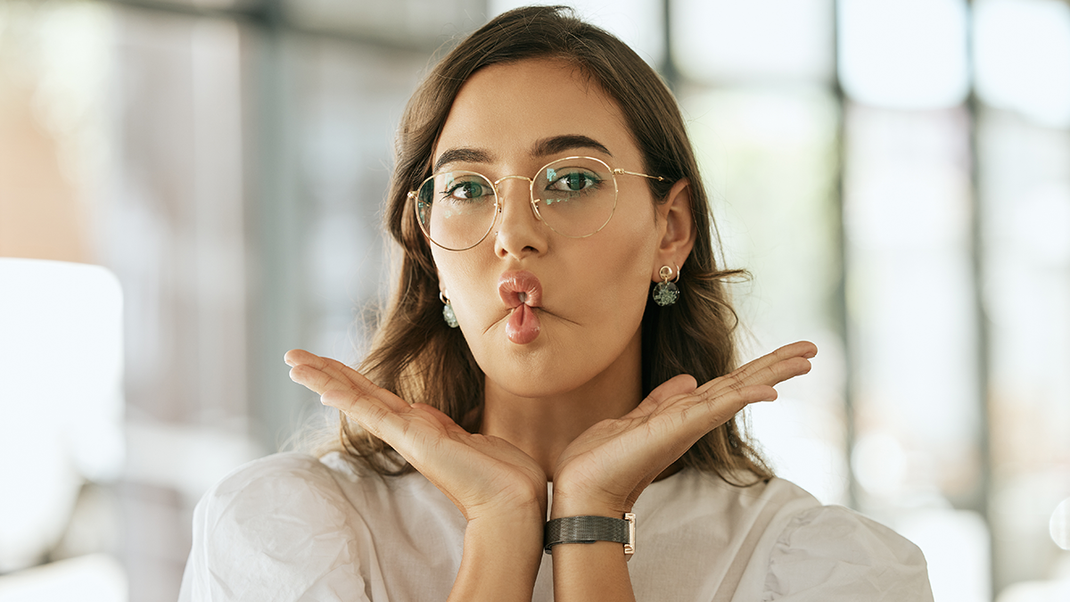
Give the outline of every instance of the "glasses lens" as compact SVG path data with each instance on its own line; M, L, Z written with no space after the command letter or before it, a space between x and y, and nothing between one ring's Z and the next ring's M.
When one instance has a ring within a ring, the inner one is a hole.
M534 182L533 189L540 217L552 230L569 237L580 238L592 235L602 229L613 215L617 193L615 178L607 165L593 158L569 158L553 162L540 170Z
M424 233L435 243L444 248L454 250L463 250L478 244L486 235L493 225L495 214L495 194L491 182L481 175L470 172L457 171L438 174L427 179L419 188L416 201L419 220Z

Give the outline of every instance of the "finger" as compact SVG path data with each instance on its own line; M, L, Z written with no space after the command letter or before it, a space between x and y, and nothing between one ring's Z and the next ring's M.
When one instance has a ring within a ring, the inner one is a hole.
M313 367L342 382L350 382L359 387L363 387L367 379L362 375L348 366L336 360L324 357L299 349L288 351L284 358L287 364L293 367L305 365Z
M742 374L734 373L724 377L723 381L708 389L705 394L716 397L730 391L736 391L753 386L763 386L772 387L798 376L808 373L811 368L809 360L797 357L780 361L774 364L758 368Z
M351 388L362 394L375 396L396 411L402 411L410 405L392 393L378 386L359 372L336 360L319 356L300 349L288 352L285 357L288 364L293 362L294 367L290 370L291 379L322 395L326 390Z
M686 395L673 401L673 405L651 417L648 431L657 442L654 446L662 446L671 457L677 458L681 455L703 436L729 421L749 404L764 401L774 401L777 397L777 391L770 385L751 385L719 392L708 391L703 394Z
M372 396L360 394L354 390L332 389L321 394L321 401L326 405L339 409L370 433L397 449L405 430L405 421L397 412L378 399Z
M290 369L289 376L294 382L302 385L314 392L321 395L330 390L335 389L351 389L347 384L343 383L319 370L308 365L300 364Z
M290 349L284 356L284 362L288 365L292 367L302 363L307 363L310 361L307 358L311 356L316 357L309 352L302 349Z
M733 372L739 374L745 379L751 374L762 370L777 363L797 358L808 360L816 356L817 352L816 346L807 341L801 341L783 346L770 353L751 361Z
M774 385L788 379L808 372L810 368L809 359L816 356L817 350L815 345L807 341L800 341L782 347L766 355L751 361L727 375L710 381L699 387L697 392L702 393L712 389L737 388L754 384L763 384ZM777 380L779 374L784 374Z
M747 406L753 403L775 401L778 396L776 389L768 385L750 385L734 390L728 398L723 397L713 400L708 400L707 404L714 408L710 418L710 430L730 420Z
M737 376L739 386L762 385L774 386L792 378L808 373L812 366L809 360L801 357L791 357Z

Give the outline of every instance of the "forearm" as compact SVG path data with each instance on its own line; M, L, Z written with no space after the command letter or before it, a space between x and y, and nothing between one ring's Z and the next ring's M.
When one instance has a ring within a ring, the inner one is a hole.
M519 516L485 517L470 521L466 529L461 565L449 599L453 601L519 601L530 602L541 559L543 517L537 514Z
M554 599L559 602L587 601L596 600L603 602L631 602L635 600L629 576L626 560L621 544L613 542L597 542L588 544L564 544L555 546L553 550L553 571Z

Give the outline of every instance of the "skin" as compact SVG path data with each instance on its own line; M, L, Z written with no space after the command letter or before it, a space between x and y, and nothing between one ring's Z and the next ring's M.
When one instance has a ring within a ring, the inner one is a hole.
M450 598L460 600L530 600L542 553L542 529L547 512L546 481L555 482L551 517L591 515L618 517L629 511L646 486L666 470L700 437L728 420L749 403L776 399L775 384L807 372L817 349L808 341L791 344L701 386L689 375L676 376L642 399L640 368L640 326L648 288L662 266L682 265L694 242L687 181L676 182L666 202L656 206L642 177L620 176L617 210L605 229L586 239L572 239L556 234L538 220L530 207L526 180L508 179L499 186L505 203L493 233L476 247L460 253L433 247L435 261L465 337L486 377L484 418L479 433L469 433L431 406L409 403L380 388L341 363L296 349L286 355L293 380L319 393L324 403L338 408L392 446L454 502L468 520L461 567ZM495 180L508 175L530 175L552 159L578 154L596 157L616 168L642 172L642 159L617 105L572 66L556 60L529 60L488 67L472 75L455 100L435 151L434 161L455 158L439 168L475 170ZM554 549L555 600L634 600L621 545L601 542L588 545L562 545ZM537 275L543 287L539 337L524 346L510 342L504 331L511 310L498 296L498 281L501 273L519 268ZM584 136L598 143L543 152L545 143L563 136Z

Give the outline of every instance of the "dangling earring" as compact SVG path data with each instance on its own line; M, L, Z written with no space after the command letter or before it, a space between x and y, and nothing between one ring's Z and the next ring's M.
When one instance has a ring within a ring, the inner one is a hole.
M459 324L457 320L449 299L446 295L445 291L441 291L439 296L440 300L443 304L443 318L450 328L458 328Z
M680 292L675 283L679 279L680 271L678 266L673 279L674 273L673 268L664 265L659 271L659 275L663 280L654 287L653 298L656 304L663 307L672 305L678 300Z

